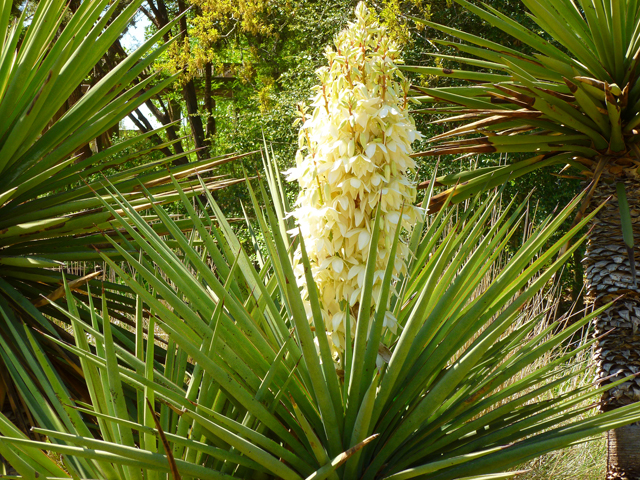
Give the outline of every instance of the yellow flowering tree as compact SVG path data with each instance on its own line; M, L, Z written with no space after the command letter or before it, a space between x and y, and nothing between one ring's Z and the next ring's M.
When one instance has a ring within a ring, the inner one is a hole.
M288 179L299 181L300 193L294 214L308 254L314 278L319 290L325 326L335 353L339 354L345 347L346 317L355 318L363 287L366 264L377 206L381 211L381 224L371 307L375 311L386 265L389 261L391 241L400 221L403 229L410 230L420 212L414 205L417 190L409 175L416 165L410 156L412 142L421 137L408 111L408 82L395 65L401 62L399 46L387 35L386 28L377 22L374 14L361 2L356 9L356 20L335 38L335 48L327 48L325 55L329 64L317 70L321 85L316 86L311 113L300 107L302 124L295 167L288 171ZM395 261L395 276L406 272L407 244L400 241ZM295 254L297 277L306 299L307 295L300 249ZM385 318L385 326L395 333L398 323L389 311ZM349 323L351 339L355 333L355 320Z

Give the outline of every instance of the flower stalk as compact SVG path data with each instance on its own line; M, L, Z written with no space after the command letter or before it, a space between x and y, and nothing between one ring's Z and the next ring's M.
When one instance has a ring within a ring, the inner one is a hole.
M396 66L401 61L399 48L364 4L360 3L356 9L356 20L335 38L335 49L327 48L325 55L329 64L317 71L321 84L316 86L310 113L304 108L299 109L302 121L295 167L288 171L288 179L299 181L300 191L294 216L307 250L314 278L319 290L323 319L334 353L338 357L345 348L345 323L347 307L352 318L356 316L361 295L376 208L380 202L382 214L381 235L378 243L370 318L376 308L386 265L394 261L394 279L405 273L409 247L402 240L398 246L396 258L390 259L390 242L400 221L404 230L411 230L421 212L415 205L416 189L410 177L416 165L410 156L412 141L422 138L407 110L406 81ZM295 254L296 274L305 299L307 292L299 248ZM392 314L385 316L385 326L395 333L398 324ZM357 322L350 322L350 338L354 337Z

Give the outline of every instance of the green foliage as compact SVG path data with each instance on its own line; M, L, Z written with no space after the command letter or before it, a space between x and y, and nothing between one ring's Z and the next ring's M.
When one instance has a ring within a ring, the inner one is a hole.
M0 452L25 477L130 479L146 477L237 478L405 478L508 478L509 474L487 477L584 437L640 418L636 406L581 421L582 402L602 392L577 388L550 402L528 396L555 388L553 378L576 351L519 380L522 370L589 322L591 316L552 336L555 326L530 335L542 318L530 316L527 305L578 246L555 261L553 255L588 219L565 235L558 232L577 200L555 218L546 217L520 249L514 241L527 199L511 210L496 209L500 192L460 213L460 221L451 229L452 209L422 223L411 238L415 257L408 276L393 281L388 267L385 295L403 328L397 335L381 331L386 308L377 311L369 331L363 318L337 370L320 331L317 303L311 310L312 329L291 270L287 193L272 158L266 162L266 178L272 197L256 182L257 190L214 190L230 183L213 178L176 184L196 171L206 171L237 158L226 155L166 171L170 156L147 165L138 159L157 156L160 146L145 145L151 134L119 142L90 160L74 163L72 153L171 82L167 78L137 97L139 86L126 91L127 85L171 43L145 54L165 32L160 31L52 126L53 115L115 38L137 6L110 20L106 3L85 2L56 38L62 2L51 0L40 3L27 32L19 22L8 31L4 53L11 51L11 38L22 38L16 63L2 65L0 147L3 152L0 185L0 352L6 371L48 442L31 441L0 414ZM221 102L221 124L231 132L216 138L218 152L254 149L269 137L283 160L294 151L293 105L305 95L319 60L319 47L343 21L347 8L340 3L306 4L290 27L294 33L275 47L277 63L266 58L247 65L249 82L236 84L237 99ZM268 254L250 257L221 210L240 196L254 206L246 234ZM104 260L118 276L118 284L61 275L63 261ZM180 199L190 220L174 220L160 204ZM224 51L238 56L249 44L246 36ZM483 285L484 273L493 266L497 272L490 286ZM49 318L71 325L73 338ZM58 452L65 469L42 452ZM145 330L162 334L165 342L153 342ZM510 255L507 267L494 262L502 254ZM2 22L11 16L9 4L0 11ZM372 279L369 274L363 295L370 295ZM204 191L210 210L198 204ZM384 6L392 12L398 5L388 1ZM134 324L134 333L117 322ZM275 45L266 38L259 48ZM376 357L387 360L378 369Z
M154 48L165 31L160 31L98 82L69 109L63 109L71 95L122 32L141 2L132 2L124 8L104 0L83 2L71 16L62 0L44 0L36 5L33 12L26 8L19 19L11 22L11 2L4 2L0 8L0 29L3 39L0 55L0 260L0 364L7 369L0 387L0 399L27 384L32 390L21 390L22 400L31 405L33 418L41 426L54 427L37 403L38 391L50 391L49 378L32 376L30 356L40 350L52 357L52 375L60 375L66 386L79 399L85 394L84 381L73 357L60 354L56 347L43 337L43 332L68 341L70 336L61 325L68 326L68 319L49 306L43 297L60 298L64 270L69 263L100 260L97 248L104 254L118 256L118 251L105 244L105 235L133 250L135 246L112 225L113 217L103 206L103 200L110 201L104 185L115 185L138 210L148 208L150 203L140 190L145 185L161 204L177 200L167 168L178 156L157 158L157 150L172 143L149 146L146 142L155 132L121 141L88 158L82 158L76 153L173 80L168 77L151 88L149 79L131 85L170 44ZM172 170L177 179L187 180L194 172L210 169L230 159L218 158L181 166ZM110 284L109 305L125 311L131 307L121 286ZM70 276L71 285L80 292L87 282L98 288L97 272L82 278ZM31 347L24 332L26 326L32 329L35 346ZM193 181L184 183L195 188L189 195L197 194L201 186ZM224 183L208 180L208 188L215 188Z

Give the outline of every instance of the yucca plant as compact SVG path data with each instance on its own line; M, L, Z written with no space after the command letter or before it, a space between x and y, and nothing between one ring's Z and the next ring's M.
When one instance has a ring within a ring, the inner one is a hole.
M79 401L67 392L28 328L15 329L19 348L34 351L33 378L46 378L51 388L41 409L54 426L34 429L40 440L27 439L5 419L0 420L0 451L24 477L88 478L315 479L486 479L511 478L519 472L503 473L531 458L640 419L637 403L583 420L584 402L626 380L591 389L579 388L550 399L535 401L539 395L552 391L569 376L582 374L583 368L568 368L566 362L595 342L587 342L523 376L520 372L565 342L607 308L608 304L562 330L555 322L532 334L546 315L528 316L528 301L540 293L585 237L556 258L559 251L597 212L588 215L554 244L548 240L576 209L580 196L555 216L548 216L504 266L494 264L522 223L527 202L497 210L500 190L469 206L450 228L457 209L444 207L435 217L419 223L409 239L413 255L403 280L392 280L393 262L389 261L371 329L357 328L355 339L347 337L344 373L335 368L304 243L300 243L314 325L309 324L293 267L292 248L284 233L290 226L275 166L268 161L266 177L271 198L262 182L248 187L266 253L253 261L210 194L205 191L210 208L195 210L179 185L175 184L196 229L186 235L161 205L152 207L171 240L163 239L125 197L112 190L113 198L103 204L142 251L134 255L112 238L104 238L129 264L126 268L105 254L101 256L135 294L136 331L132 345L116 337L107 297L81 302L66 288L68 308L56 306L73 324L75 346L44 333L63 350L78 356L89 382L90 402ZM378 242L371 241L361 302L372 296ZM398 319L398 333L382 330L388 310ZM381 349L391 353L388 363L377 369L376 356ZM43 454L43 450L60 453L65 470ZM381 209L377 209L373 240L380 236ZM482 286L489 269L496 269L491 285ZM165 334L163 345L144 329ZM397 228L390 247L396 251L400 236ZM365 317L346 319L365 326L369 314Z
M640 4L634 0L522 0L528 16L540 29L530 30L489 5L476 5L463 0L455 1L488 23L521 42L527 53L442 25L418 19L420 23L453 37L454 41L439 39L433 41L453 55L430 54L444 61L467 65L461 70L439 67L407 67L409 71L456 79L455 85L436 88L415 87L424 103L433 105L425 111L445 116L437 122L455 122L460 124L430 139L432 146L424 155L491 153L529 153L532 157L502 166L438 178L437 183L451 187L435 197L431 208L436 209L451 194L459 200L537 169L559 164L571 167L591 181L589 193L580 211L586 210L589 203L597 205L608 197L614 197L595 218L586 252L587 296L597 308L623 294L626 298L597 318L596 334L615 329L612 334L598 341L596 351L600 381L609 382L637 372L640 344L637 327L640 322L640 297L636 279L634 247L640 235L637 206L639 198L638 167L640 163L640 70ZM640 458L636 452L640 426L631 426L610 433L609 468L613 479L626 475L635 479L640 476ZM640 382L630 380L604 394L602 407L604 411L640 400Z
M514 477L518 472L505 472L534 457L640 419L640 406L634 404L594 417L583 418L584 402L628 379L591 389L578 388L546 400L537 399L583 371L565 363L594 342L583 344L524 376L521 372L569 339L609 305L562 329L553 323L534 333L546 316L528 314L528 302L540 294L585 236L564 251L565 244L599 212L591 212L554 243L549 240L576 209L581 196L556 215L547 217L506 263L497 263L521 225L527 202L499 209L500 190L473 202L463 212L445 205L435 217L420 217L405 239L409 254L405 270L396 268L402 221L388 234L389 241L381 244L383 201L376 204L356 313L344 306L344 351L337 365L330 347L318 289L304 241L288 235L294 228L276 164L265 156L265 182L247 183L259 236L254 259L245 250L203 180L185 190L171 175L167 175L194 227L187 234L161 204L163 192L138 182L141 197L118 191L119 183L95 182L102 190L96 202L115 223L116 233L103 232L94 250L126 287L115 302L108 284L86 283L86 296L73 295L74 281L64 282L64 300L51 295L45 302L72 325L73 342L37 325L20 322L12 309L4 310L12 345L3 339L2 349L22 352L6 356L7 366L24 396L31 398L38 425L29 439L0 414L0 452L25 478L106 479L156 478L343 479L493 479ZM76 395L65 383L65 370L55 370L56 361L74 355L87 382L87 397ZM134 333L118 325L127 318L115 310L131 304ZM294 267L301 264L306 288L303 294ZM385 258L379 289L375 289L379 258ZM193 189L203 192L207 205L188 196ZM383 329L389 314L396 320L397 329ZM433 182L423 204L432 200ZM59 463L44 453L59 453ZM47 346L59 354L48 357ZM484 284L491 269L493 282Z
M139 74L150 67L169 44L154 48L170 25L157 33L94 86L60 118L57 113L129 22L141 2L133 1L116 17L118 4L107 0L83 1L73 15L69 15L64 0L43 0L30 15L25 8L21 17L11 22L12 1L3 1L0 8L0 178L0 407L7 400L20 419L27 414L23 427L39 422L40 393L26 389L22 377L29 377L33 351L20 349L14 337L24 324L60 339L71 340L69 333L50 318L69 323L42 297L63 298L62 271L68 262L99 260L95 248L105 248L104 233L121 241L122 234L114 230L112 215L104 207L101 199L109 199L102 187L103 176L111 171L109 179L137 209L149 208L149 200L140 192L143 184L152 191L160 203L177 200L167 169L176 156L145 163L140 160L163 146L140 147L153 132L123 141L80 162L74 153L104 132L172 81L172 77L156 82L153 76L132 86ZM85 389L77 359L66 354L48 341L41 345L72 391L81 398ZM185 179L196 171L203 172L232 157L224 157L181 166L172 170L176 178ZM126 297L122 286L106 284L110 304L120 312L133 311L134 305ZM97 287L98 272L82 277L68 276L74 291L82 293L87 281ZM217 188L226 182L210 177L206 188ZM196 193L201 187L198 181L190 194ZM117 254L116 250L107 248L103 253ZM131 161L137 162L138 166L124 168Z

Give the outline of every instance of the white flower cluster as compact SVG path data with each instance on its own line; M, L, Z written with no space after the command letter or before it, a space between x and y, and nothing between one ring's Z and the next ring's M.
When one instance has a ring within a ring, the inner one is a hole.
M316 86L310 115L301 107L300 112L303 124L300 130L296 166L287 172L289 180L298 180L301 189L294 214L297 220L309 257L314 278L318 286L326 329L336 356L343 351L345 344L345 310L349 307L351 338L355 335L355 318L364 280L365 270L377 205L381 203L382 222L379 240L372 303L372 315L376 306L393 237L399 221L406 230L411 228L420 212L413 204L416 196L415 186L406 174L416 166L411 157L411 143L421 137L408 111L408 82L397 69L396 64L400 62L398 46L387 35L384 27L378 24L373 15L362 2L356 7L356 21L336 37L334 49L328 47L325 53L329 65L318 70L321 85ZM394 260L395 275L405 272L409 246L401 242ZM295 255L297 277L306 299L307 295L299 248ZM385 326L395 333L397 326L395 318L389 312L385 318Z

